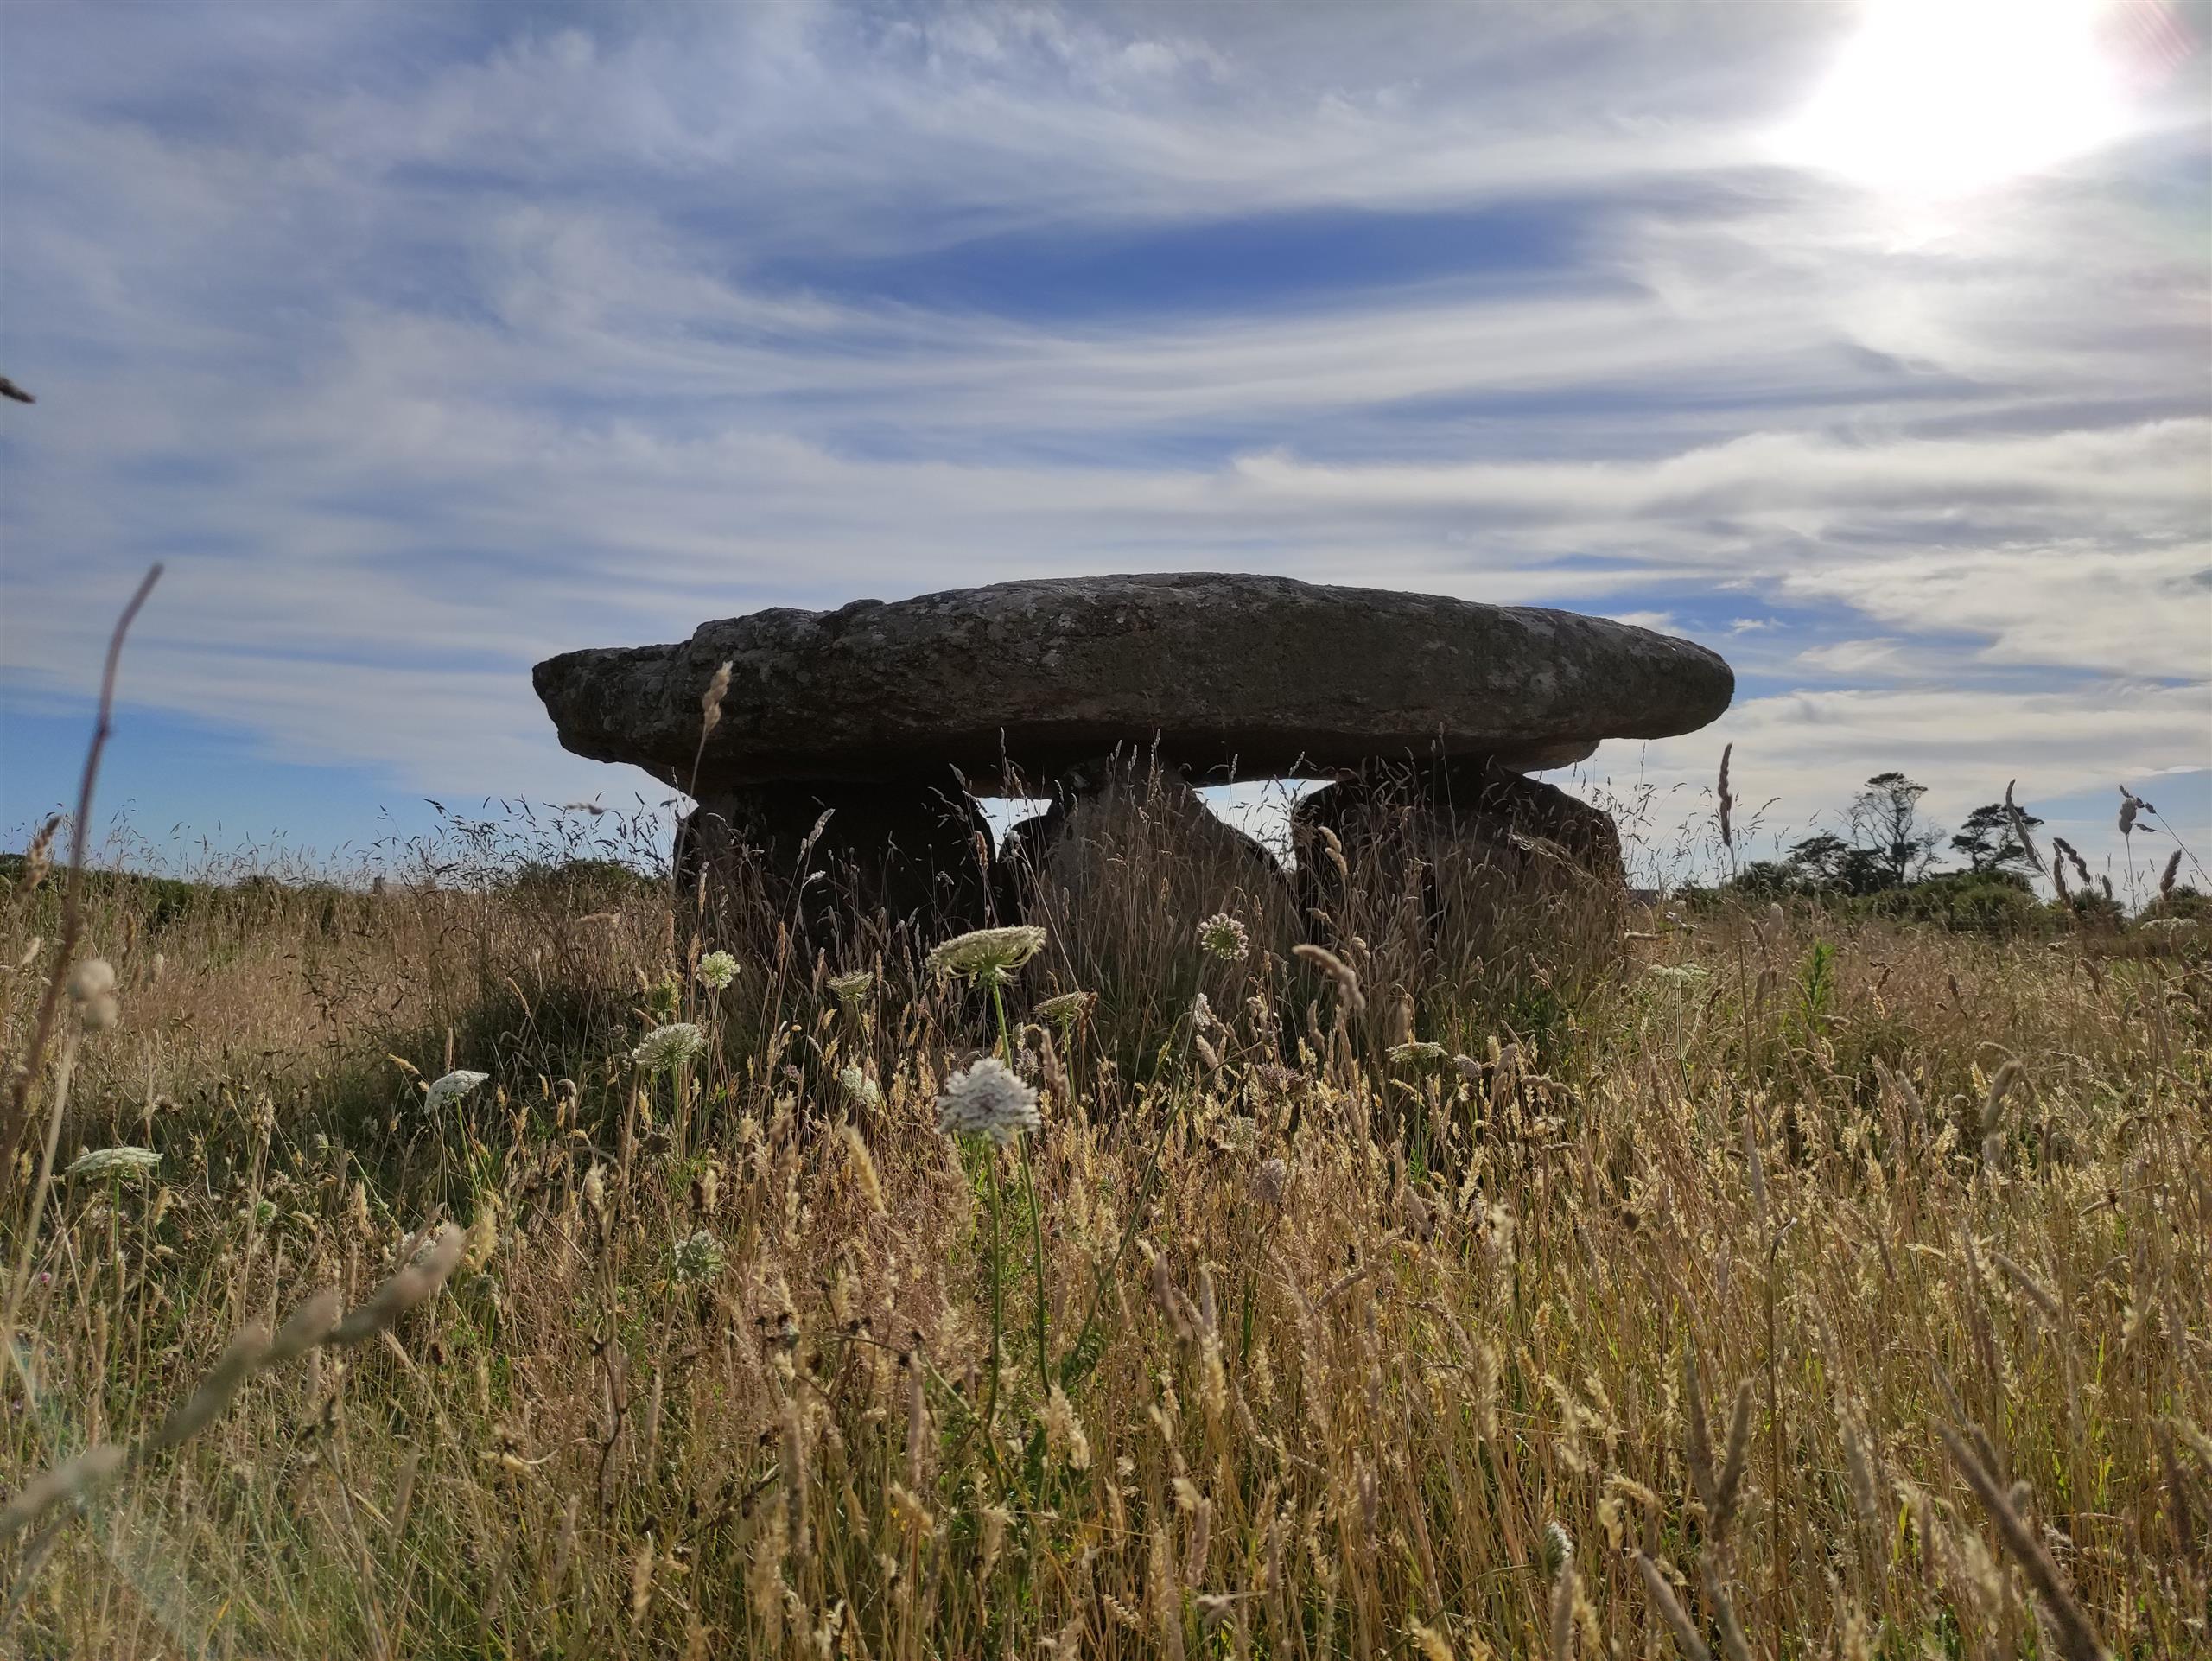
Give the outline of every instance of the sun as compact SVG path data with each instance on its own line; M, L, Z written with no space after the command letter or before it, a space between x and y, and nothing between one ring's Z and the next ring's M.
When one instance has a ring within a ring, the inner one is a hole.
M1958 197L2050 168L2123 136L2131 119L2126 67L2112 49L2112 0L1867 0L1862 22L1809 103L1779 136L1784 160L1845 175L1870 188L1929 200Z

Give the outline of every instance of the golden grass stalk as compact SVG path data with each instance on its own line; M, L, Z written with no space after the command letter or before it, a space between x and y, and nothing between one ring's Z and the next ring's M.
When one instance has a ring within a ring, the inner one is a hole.
M466 1246L465 1232L452 1224L441 1225L427 1244L416 1247L365 1302L342 1317L323 1341L332 1346L346 1347L359 1344L391 1327L410 1309L436 1294L458 1266Z
M1640 1549L1634 1553L1634 1559L1642 1575L1651 1603L1656 1607L1686 1661L1713 1661L1711 1651L1700 1636L1657 1564Z
M2027 1575L2050 1618L2066 1661L2107 1661L2108 1653L2085 1613L2079 1607L2055 1564L2013 1503L1963 1437L1947 1426L1937 1427L1947 1452L1997 1528L2000 1539Z

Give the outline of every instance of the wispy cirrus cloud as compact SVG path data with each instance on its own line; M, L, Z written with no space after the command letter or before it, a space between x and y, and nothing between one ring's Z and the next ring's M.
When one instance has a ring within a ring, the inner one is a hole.
M1742 7L1384 13L1353 31L1327 13L832 7L408 9L172 8L123 35L60 10L16 21L1 73L5 362L44 401L4 423L0 696L24 709L82 696L112 594L152 557L172 567L132 658L139 697L255 736L271 761L340 759L400 788L586 794L601 773L559 754L527 686L531 659L577 643L677 637L708 615L1077 570L1240 567L1666 619L1738 662L1745 697L1724 728L1649 754L1694 774L1730 735L1814 808L1881 764L2092 783L2086 768L2198 765L2212 601L2204 284L2188 216L2208 124L2183 98L2146 103L2133 141L1903 239L1881 200L1779 164L1767 136L1814 83L1848 12Z

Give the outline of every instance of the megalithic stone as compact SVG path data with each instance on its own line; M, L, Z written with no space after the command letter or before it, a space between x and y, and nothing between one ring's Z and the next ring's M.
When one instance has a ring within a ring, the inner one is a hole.
M1333 774L1378 757L1487 757L1516 770L1560 766L1587 756L1601 739L1664 737L1700 728L1726 709L1734 684L1726 663L1698 645L1625 624L1569 613L1253 576L1177 574L1015 582L819 612L779 608L702 625L683 644L569 652L537 665L533 680L568 749L595 759L633 763L681 787L697 772L700 792L791 780L885 781L950 765L986 790L1010 767L1039 780L1126 744L1155 752L1198 781ZM732 665L721 720L700 753L700 697L719 665Z

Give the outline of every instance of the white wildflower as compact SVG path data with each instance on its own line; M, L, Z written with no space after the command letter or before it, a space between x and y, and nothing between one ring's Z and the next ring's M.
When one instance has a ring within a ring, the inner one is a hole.
M125 1145L82 1152L64 1171L65 1177L109 1177L118 1181L152 1170L160 1163L161 1155L153 1150L140 1146Z
M1071 1028L1088 1015L1097 1001L1097 993L1087 990L1077 990L1060 994L1043 1001L1036 1006L1036 1014L1059 1025L1065 1028Z
M1433 1067L1440 1065L1446 1059L1447 1052L1442 1045L1425 1041L1409 1040L1389 1047L1388 1058L1397 1065L1423 1067Z
M928 964L941 977L956 976L978 984L988 985L1002 983L1040 950L1047 936L1045 928L1025 925L973 931L938 945L929 954Z
M704 1284L713 1280L721 1270L727 1253L722 1243L710 1231L702 1229L676 1243L671 1250L671 1277L682 1284Z
M1648 977L1685 990L1694 988L1710 978L1708 971L1695 964L1660 964L1651 965L1646 971Z
M662 1026L647 1034L632 1053L633 1064L649 1073L658 1073L698 1056L706 1047L706 1038L699 1027L693 1023L679 1022Z
M719 992L728 987L739 973L739 964L734 955L726 950L718 950L702 956L695 971L700 982L712 990Z
M1246 926L1239 920L1225 913L1217 913L1198 924L1198 933L1201 948L1214 957L1228 961L1242 960L1249 954L1249 937Z
M2178 933L2195 931L2198 926L2197 920L2191 917L2171 916L2146 920L2140 923L2140 928L2170 933Z
M115 971L106 960L95 958L80 961L72 971L67 984L69 995L85 1027L92 1031L112 1028L121 1019Z
M826 982L827 986L840 1000L849 1004L856 1004L867 997L874 984L874 977L871 971L862 970L832 977Z
M488 1080L488 1072L458 1068L442 1076L428 1086L423 1106L426 1112L435 1111L447 1104L467 1097Z
M1263 1206L1274 1207L1281 1205L1287 1194L1289 1177L1289 1168L1286 1161L1279 1156L1266 1160L1252 1172L1249 1184L1251 1199Z
M995 1057L985 1057L948 1079L938 1102L940 1130L945 1134L983 1136L1002 1145L1011 1142L1020 1131L1035 1130L1039 1124L1037 1095L1033 1089Z
M871 1108L880 1105L882 1099L880 1089L858 1065L849 1064L842 1068L838 1074L839 1085L855 1100L863 1105Z

